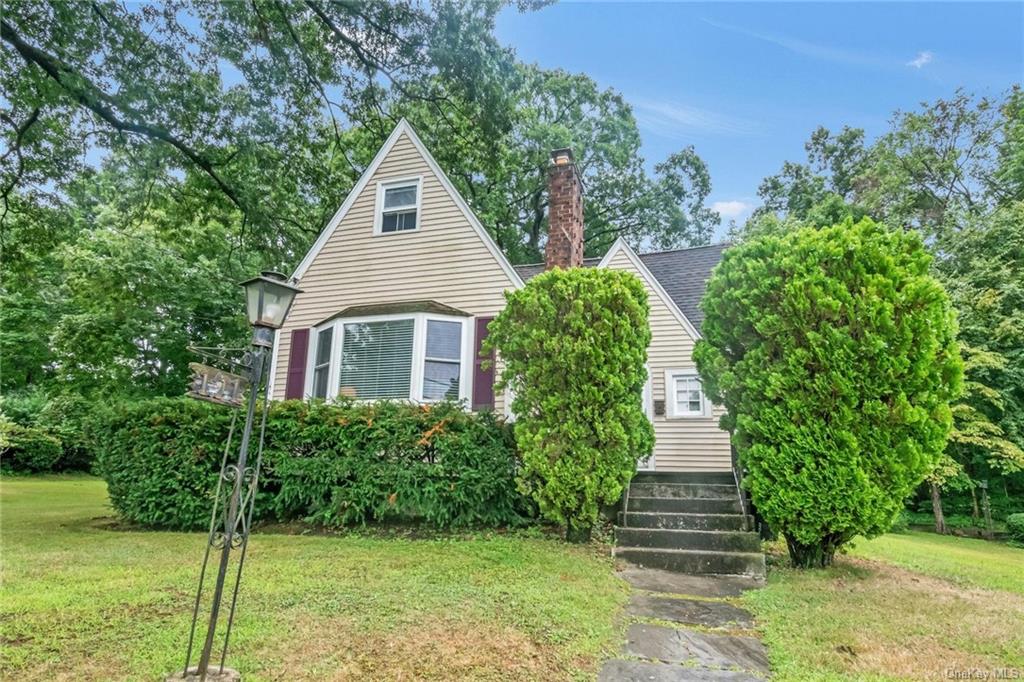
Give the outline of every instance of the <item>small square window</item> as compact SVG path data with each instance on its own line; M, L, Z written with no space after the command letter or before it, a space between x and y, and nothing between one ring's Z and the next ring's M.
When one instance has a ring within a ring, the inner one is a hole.
M389 186L382 186L382 195L380 205L380 232L385 234L406 231L416 230L418 226L418 205L419 181Z
M674 373L668 372L666 380L666 390L670 411L669 416L680 417L705 416L705 402L700 379L697 375L690 373Z

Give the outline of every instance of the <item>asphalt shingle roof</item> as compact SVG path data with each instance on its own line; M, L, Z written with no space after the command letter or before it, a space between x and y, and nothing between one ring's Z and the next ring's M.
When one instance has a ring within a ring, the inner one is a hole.
M639 254L640 259L691 323L699 330L704 317L699 305L712 270L720 260L723 252L730 244L717 244L713 245L644 254ZM544 263L514 266L524 281L544 271ZM584 267L594 267L600 262L601 258L588 258L583 261Z

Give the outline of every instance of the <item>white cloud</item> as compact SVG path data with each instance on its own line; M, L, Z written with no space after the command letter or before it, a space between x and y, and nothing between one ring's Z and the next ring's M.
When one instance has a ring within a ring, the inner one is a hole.
M744 201L738 200L730 200L726 201L717 201L712 203L711 208L718 213L724 220L737 219L746 214L753 209L753 205Z
M710 19L704 18L704 22L717 28L743 35L772 44L799 55L815 59L830 61L854 65L871 66L884 66L891 63L873 54L840 48L829 45L811 42L785 35L756 31L747 28Z
M931 51L920 51L914 59L906 63L906 65L914 68L919 69L932 62L934 56Z
M638 124L643 129L670 138L684 138L687 134L702 133L733 135L747 135L756 131L759 126L753 121L674 102L630 98Z

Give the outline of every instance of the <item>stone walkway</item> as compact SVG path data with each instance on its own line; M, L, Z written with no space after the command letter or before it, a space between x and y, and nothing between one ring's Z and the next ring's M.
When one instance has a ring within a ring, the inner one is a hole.
M629 567L620 574L634 589L626 613L631 618L626 644L620 657L605 662L599 674L599 682L649 682L708 681L762 682L768 675L769 667L764 646L754 633L752 615L729 601L746 590L762 586L759 581L742 577L685 575L653 569Z

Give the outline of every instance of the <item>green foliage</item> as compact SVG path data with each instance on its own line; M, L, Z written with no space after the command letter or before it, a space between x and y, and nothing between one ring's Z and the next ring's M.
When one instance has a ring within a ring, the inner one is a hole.
M949 447L950 456L975 480L1024 471L1024 228L1024 200L1007 203L982 217L966 218L962 229L941 238L936 268L959 314L960 339L965 362L965 392L954 411L955 428Z
M897 533L903 533L908 531L912 520L911 514L905 509L901 509L893 520L892 524L890 528L890 532Z
M481 525L496 526L518 523L528 511L515 489L515 451L509 430L492 415L475 415L449 404L423 406L393 403L367 404L347 403L331 404L291 401L272 404L268 418L263 465L255 512L257 519L275 518L282 521L306 519L329 526L397 520L422 522L438 527ZM114 509L124 518L153 528L202 529L208 520L231 419L230 409L186 398L142 400L117 407L97 430L98 468L107 481ZM237 446L241 423L234 432Z
M1024 543L1024 513L1016 513L1008 516L1006 520L1006 525L1008 533L1013 541L1017 543Z
M0 469L6 472L34 473L51 471L60 459L62 452L61 442L42 429L23 426L10 422L0 421Z
M524 288L507 294L507 306L489 326L488 347L497 351L504 366L498 386L512 389L516 439L523 461L520 487L537 501L544 516L567 526L570 539L587 537L597 518L600 505L617 502L636 469L637 461L648 456L653 448L653 429L642 408L642 392L646 379L646 353L650 338L647 297L641 281L629 272L593 268L555 269L531 279Z
M0 418L7 420L23 426L34 426L39 423L40 415L48 401L45 392L37 388L29 388L14 392L10 392L0 397Z
M917 234L890 231L866 219L856 224L849 220L830 229L807 229L752 240L727 251L711 278L703 303L706 316L694 357L710 396L728 409L722 425L731 431L754 503L771 527L784 534L796 565L828 565L836 549L857 535L874 536L888 529L905 499L933 468L944 447L952 420L949 404L960 389L962 366L955 340L956 326L949 300L938 281L929 272L930 260Z
M75 395L59 395L49 397L37 387L5 395L0 401L0 421L9 421L20 426L36 430L57 440L62 449L61 456L43 471L89 470L94 455L94 448L90 439L90 422L106 407L102 401L91 402Z
M759 192L765 204L731 237L741 240L764 234L780 234L807 226L828 227L845 214L856 219L866 215L900 229L914 229L927 236L926 242L935 257L934 268L958 312L960 348L965 361L964 393L953 407L954 425L942 462L930 475L951 508L976 512L977 501L968 493L979 480L990 480L994 506L1006 500L1011 508L1024 500L1024 359L1024 260L1024 92L1014 85L999 102L960 93L907 112L897 112L888 131L873 142L866 142L862 131L845 128L838 135L819 127L807 144L807 163L786 162L779 174L765 179ZM916 497L930 508L930 491L922 488Z

